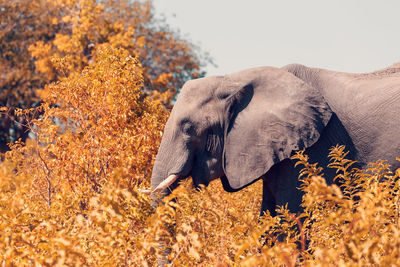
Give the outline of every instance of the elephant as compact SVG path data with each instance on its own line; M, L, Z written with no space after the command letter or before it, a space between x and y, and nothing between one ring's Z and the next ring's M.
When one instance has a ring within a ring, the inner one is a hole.
M262 178L263 184L261 215L268 211L272 216L276 216L276 207L286 205L291 212L296 213L301 211L302 195L299 178L300 167L296 167L291 157L297 151L304 149L311 163L318 162L319 166L326 167L329 163L327 157L330 147L343 144L349 152L348 157L357 161L356 168L366 168L368 162L384 159L394 168L400 167L396 157L400 155L400 66L395 66L367 74L352 74L307 67L299 64L292 64L281 68L271 67L257 67L222 76L212 76L188 81L183 86L166 124L154 165L151 180L151 192L161 192L166 195L177 186L181 180L191 176L195 186L208 185L212 180L220 179L225 190L229 192L235 192ZM334 170L325 167L325 177L330 184L335 174Z

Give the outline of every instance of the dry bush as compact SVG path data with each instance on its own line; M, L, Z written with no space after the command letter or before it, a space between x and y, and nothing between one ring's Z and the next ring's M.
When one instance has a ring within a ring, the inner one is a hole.
M167 114L160 105L143 97L141 92L142 78L140 62L125 50L103 45L96 52L96 62L85 68L81 73L73 74L59 82L47 86L42 94L44 102L37 110L19 110L20 115L30 117L35 112L41 112L42 116L38 119L31 120L29 126L35 138L29 140L26 145L18 142L12 145L12 150L6 153L5 159L1 164L1 242L2 246L0 254L1 261L10 264L66 264L85 263L91 265L131 262L135 233L140 230L151 211L148 199L136 193L136 186L148 186L149 177L153 159ZM64 61L60 60L58 67L62 70Z
M374 162L367 171L348 171L353 161L346 160L343 146L331 150L332 167L337 169L341 187L326 184L317 165L308 163L308 157L300 151L294 158L304 166L302 174L304 196L303 203L304 213L295 216L282 206L277 217L273 218L267 214L258 220L258 212L261 202L261 186L258 182L236 193L224 192L218 180L199 191L194 189L190 180L185 181L155 210L151 207L149 198L138 192L136 188L148 186L149 172L166 115L158 105L140 96L140 63L123 50L104 46L98 52L98 61L79 74L49 86L45 104L41 107L43 114L42 119L32 121L31 128L37 138L24 144L16 142L0 166L0 260L3 265L79 265L92 266L115 265L130 266L135 265L154 266L161 257L178 266L196 265L243 266L376 266L399 265L399 170L394 175L388 171L388 166L382 161ZM117 98L115 91L129 99ZM32 111L21 111L27 117Z
M400 264L399 245L399 170L394 174L389 171L389 166L382 161L372 163L366 171L355 170L349 171L354 162L345 158L344 147L333 147L329 156L332 162L330 167L337 169L336 180L340 179L341 189L336 185L327 185L325 179L318 175L322 170L315 164L309 164L307 156L300 152L293 158L304 165L302 175L304 196L303 203L304 212L296 215L289 213L286 208L280 207L278 216L274 218L268 214L258 221L258 210L261 200L261 185L257 183L237 193L225 193L217 181L198 192L193 189L189 181L182 184L166 201L166 205L160 206L149 222L144 239L146 253L150 255L158 254L160 258L168 259L178 266L193 265L208 266L212 265L229 266L364 266L396 266Z
M162 101L166 106L171 106L171 102L185 81L204 75L203 67L213 61L189 40L168 25L167 21L157 16L151 0L11 0L0 0L0 105L11 109L6 117L0 113L0 152L8 151L7 143L21 139L25 142L29 132L22 117L15 114L13 107L26 109L38 106L41 102L40 91L46 84L57 81L71 73L80 73L83 68L96 61L96 51L101 44L108 44L118 48L123 48L140 59L142 67L143 85L142 91ZM56 63L64 58L64 66L61 70Z
M155 210L151 207L149 198L138 192L137 188L149 186L150 173L167 114L159 103L144 97L142 90L143 80L142 67L137 57L125 49L105 44L95 47L93 62L80 71L71 73L66 77L45 87L42 92L43 104L36 109L18 111L26 120L34 138L25 143L15 142L0 164L0 263L5 266L79 266L155 266L160 259L168 260L176 266L352 266L400 266L399 209L399 170L392 174L383 160L373 163L366 171L350 170L354 162L346 159L343 146L331 149L331 168L335 168L341 186L327 185L317 164L310 164L306 155L299 151L293 158L304 167L301 175L304 213L293 215L284 207L280 207L278 216L274 218L267 214L259 220L258 213L261 202L261 186L258 182L236 193L225 193L218 181L212 182L209 187L196 191L188 178ZM69 72L71 64L69 57L55 57L52 62L59 72Z

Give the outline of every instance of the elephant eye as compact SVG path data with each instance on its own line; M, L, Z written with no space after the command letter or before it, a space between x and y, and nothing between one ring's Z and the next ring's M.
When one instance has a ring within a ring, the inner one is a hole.
M188 135L193 135L195 131L194 126L190 123L186 122L182 127L183 134L184 133Z

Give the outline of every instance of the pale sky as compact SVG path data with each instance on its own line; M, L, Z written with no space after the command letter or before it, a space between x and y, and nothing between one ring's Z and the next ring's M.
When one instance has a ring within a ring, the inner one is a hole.
M254 0L153 0L157 13L164 13L170 25L178 29L194 43L199 45L203 50L209 52L218 66L214 67L210 66L206 69L209 75L221 75L256 66L272 66L279 67L292 63L299 63L310 66L348 72L368 72L383 68L400 61L400 0Z

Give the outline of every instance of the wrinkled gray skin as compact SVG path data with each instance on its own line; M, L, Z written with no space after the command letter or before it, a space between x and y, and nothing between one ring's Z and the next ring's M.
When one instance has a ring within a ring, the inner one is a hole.
M281 68L263 67L246 70L225 76L203 78L187 82L183 87L167 123L154 167L151 181L153 189L171 174L175 174L181 177L164 192L174 189L181 179L191 176L195 185L207 185L212 180L220 177L225 190L232 192L239 190L259 179L263 179L263 197L261 213L267 210L274 216L276 205L287 205L292 212L299 212L302 193L297 189L299 185L298 176L300 168L294 168L294 164L290 157L295 151L305 148L311 162L318 162L319 166L326 167L329 149L336 144L345 145L350 152L347 156L358 161L358 167L364 168L366 163L385 158L395 168L400 167L395 157L400 155L400 68L393 67L367 74L352 74L309 68L295 63ZM330 184L334 174L332 170L326 170L325 175Z

